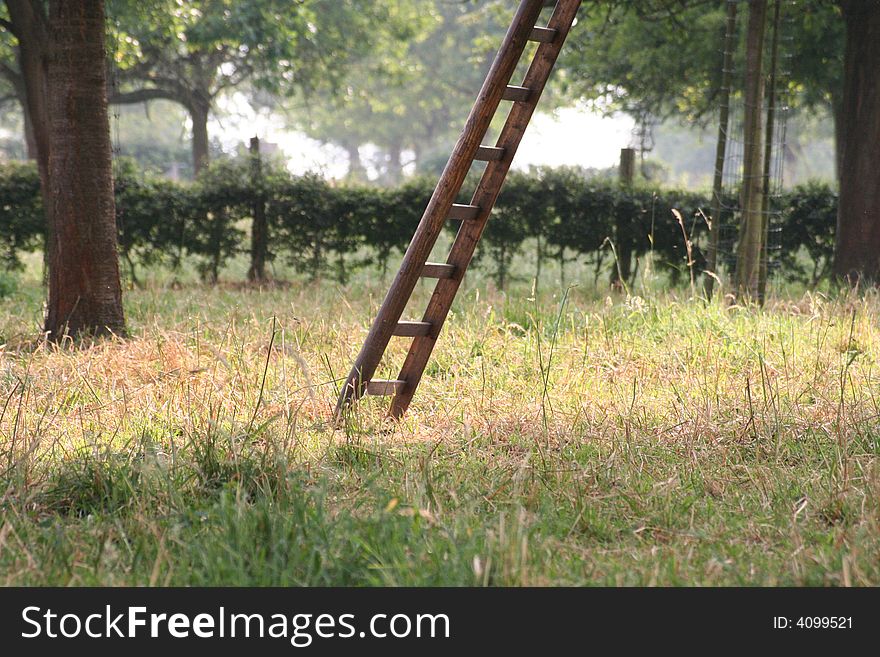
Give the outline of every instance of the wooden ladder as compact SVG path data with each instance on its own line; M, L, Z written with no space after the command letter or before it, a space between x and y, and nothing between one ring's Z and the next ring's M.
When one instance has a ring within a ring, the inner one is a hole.
M413 397L445 320L481 237L513 159L576 16L582 0L522 0L457 143L405 254L401 265L342 390L336 408L337 419L341 418L347 408L364 394L393 396L388 415L397 419L406 411ZM396 380L372 379L393 336L412 338L410 349ZM436 287L421 321L401 321L401 317L420 278L437 279ZM426 262L447 220L462 221L446 263ZM474 160L488 163L469 205L454 204ZM502 100L512 102L512 107L495 146L481 144ZM529 41L539 42L539 46L521 86L510 85L510 81ZM547 27L536 26L543 8L556 5Z

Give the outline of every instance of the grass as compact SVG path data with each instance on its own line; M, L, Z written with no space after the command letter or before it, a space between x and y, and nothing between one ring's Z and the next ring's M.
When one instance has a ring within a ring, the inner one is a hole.
M880 583L880 371L880 304L877 297L802 295L772 299L765 311L708 304L646 287L631 297L578 288L532 291L522 284L506 295L473 280L458 300L412 408L399 425L383 421L384 401L367 399L339 430L331 422L336 387L354 358L385 285L366 276L344 289L328 283L262 289L163 285L160 278L125 296L131 338L58 349L38 341L41 290L33 276L20 282L0 310L0 584L17 585L876 585ZM394 378L406 343L397 339L381 373ZM431 294L425 286L413 307Z

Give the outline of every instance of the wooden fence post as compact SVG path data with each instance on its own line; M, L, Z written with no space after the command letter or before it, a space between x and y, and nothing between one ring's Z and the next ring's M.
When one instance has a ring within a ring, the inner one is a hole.
M251 254L251 261L247 279L252 282L261 282L266 280L265 266L268 252L268 242L265 191L263 187L263 176L260 149L260 141L256 136L250 139L251 183L255 192L255 197L252 215Z

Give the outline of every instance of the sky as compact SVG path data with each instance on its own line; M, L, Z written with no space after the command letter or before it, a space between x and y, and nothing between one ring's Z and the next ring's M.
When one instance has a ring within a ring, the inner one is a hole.
M551 114L538 112L533 119L521 144L514 163L514 168L524 169L534 165L579 165L584 167L603 168L618 164L620 149L631 145L633 125L632 119L624 116L606 117L585 108L563 108ZM293 173L319 172L330 178L343 178L347 171L347 156L341 149L315 141L300 133L286 129L283 117L253 110L243 96L231 98L223 109L223 119L214 119L209 126L209 133L220 137L225 149L232 150L242 143L247 143L252 136L258 136L264 142L277 144ZM372 154L368 146L361 151L363 161L369 162ZM462 126L467 117L462 116Z

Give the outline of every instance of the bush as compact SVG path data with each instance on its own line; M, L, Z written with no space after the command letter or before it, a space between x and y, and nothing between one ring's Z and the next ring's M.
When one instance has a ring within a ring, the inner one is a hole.
M361 186L334 186L317 175L292 176L285 170L264 162L262 178L255 180L247 158L214 162L194 184L182 185L138 172L131 162L120 161L115 182L120 253L136 283L136 266L160 262L176 266L184 254L196 257L205 280L216 280L223 265L234 255L247 251L244 229L259 202L265 206L270 259L282 254L297 270L313 279L329 274L344 284L356 268L379 265L384 274L393 252L407 246L431 196L435 180L418 177L392 190ZM476 255L492 258L495 282L502 287L509 281L512 260L530 239L535 245L537 276L548 256L564 265L567 258L593 258L598 276L606 259L608 239L614 244L624 278L635 277L634 264L651 254L656 265L677 280L688 271L689 261L682 229L671 209L681 211L692 250L694 272L703 271L707 229L703 214L710 205L708 196L675 190L627 189L577 168L540 168L510 174L485 232L484 246ZM782 274L787 279L815 284L829 273L838 196L826 186L814 184L789 191L775 202L780 217ZM7 270L19 265L19 253L39 247L44 224L38 174L32 164L0 165L0 259ZM467 180L457 201L467 203L479 180L474 173ZM458 222L447 222L448 231L458 231Z
M123 160L118 164L114 183L120 258L126 263L133 282L138 283L136 264L147 266L161 262L177 267L186 246L185 221L192 211L194 193L189 188L168 180L144 175L136 170L133 161Z
M16 274L12 272L0 270L0 299L12 296L17 291L18 285L18 279Z
M826 185L812 183L797 188L783 195L780 203L783 220L781 227L780 245L781 251L780 262L783 274L787 279L807 283L813 286L830 274L833 254L838 202L838 194ZM809 257L809 262L805 264L803 258L798 257L803 249Z
M21 252L33 250L39 247L43 239L45 222L43 212L39 175L34 163L9 163L0 165L0 262L5 269L15 269L21 266L19 256Z

